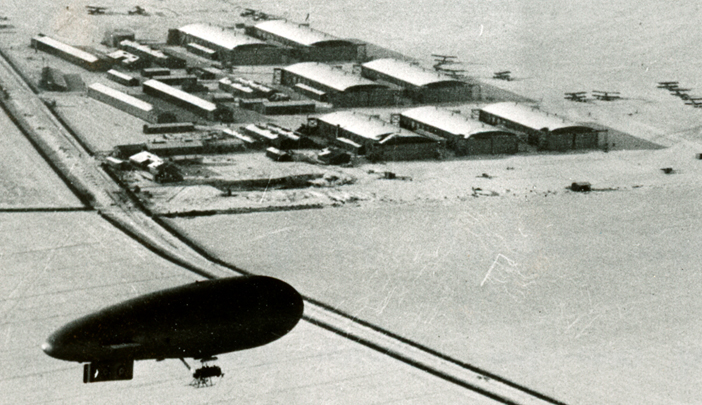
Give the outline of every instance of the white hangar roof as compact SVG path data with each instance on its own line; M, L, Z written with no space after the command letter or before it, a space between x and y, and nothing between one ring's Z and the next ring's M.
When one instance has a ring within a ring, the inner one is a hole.
M316 62L304 62L288 66L283 69L284 70L306 78L338 91L343 92L355 87L369 87L382 88L386 86L353 74L348 73L325 64Z
M424 106L407 110L401 113L401 115L411 119L445 131L457 136L461 136L468 137L474 134L499 131L504 132L503 130L470 118L458 113L432 106Z
M426 138L418 134L400 128L387 122L371 116L350 111L339 111L318 117L317 119L332 125L337 126L365 138L381 141L389 136L408 138Z
M306 25L298 24L282 20L270 20L254 25L258 29L289 40L304 46L315 46L325 42L338 42L336 41L350 42L334 36L313 29Z
M454 83L463 85L464 82L454 79L448 76L435 71L428 70L416 65L411 64L400 60L388 58L378 59L363 64L364 67L395 78L418 87L441 83Z
M264 42L245 35L238 35L231 31L218 26L208 25L210 24L195 23L179 28L180 32L203 40L225 49L232 50L240 46L252 45L263 46L271 46Z
M513 102L502 102L488 105L480 109L488 113L508 120L532 129L537 130L547 129L551 131L568 128L588 128L587 126L578 124L561 117L540 110L526 105Z

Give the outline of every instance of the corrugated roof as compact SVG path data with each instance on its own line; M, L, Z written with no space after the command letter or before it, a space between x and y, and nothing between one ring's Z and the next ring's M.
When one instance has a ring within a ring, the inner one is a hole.
M461 114L433 106L424 106L404 111L401 115L414 120L428 125L450 133L454 135L468 137L475 134L498 131L505 132L500 129L476 120L471 119Z
M216 109L216 105L210 102L185 92L163 83L157 80L152 79L143 83L143 86L148 86L178 98L186 102L204 110L214 112Z
M339 111L318 117L318 119L331 125L340 127L359 136L377 141L380 141L390 135L405 137L421 137L421 135L412 132L398 127L382 120L368 115L356 113L351 111Z
M435 71L428 70L416 65L411 64L400 60L389 58L384 59L377 59L363 64L362 66L411 84L418 87L444 82L454 82L458 84L464 83L448 76Z
M127 94L118 90L111 88L100 83L95 83L91 85L90 84L89 88L101 93L105 94L111 97L119 100L147 112L153 110L153 106L149 103L145 102Z
M314 46L322 42L335 41L343 41L343 39L312 29L308 26L294 23L283 20L270 20L254 25L258 29L270 33L297 43L304 46Z
M49 46L57 49L77 57L85 61L90 63L94 63L100 60L96 56L90 53L81 50L72 46L66 44L54 39L47 36L39 35L34 38L35 40L43 43Z
M192 24L179 28L179 31L211 43L223 48L231 50L239 46L246 45L256 45L269 46L264 42L245 35L238 35L231 31L221 27L205 24L201 24Z
M338 91L342 92L354 87L387 87L357 75L351 74L322 63L314 62L304 62L285 67L283 70L293 73L311 80Z
M163 59L167 59L169 57L160 51L152 48L146 45L143 45L137 42L129 40L125 40L120 42L120 46L123 46L129 48L135 49L145 53L155 58Z
M266 128L263 128L256 124L251 124L247 126L244 128L254 134L255 134L272 141L276 140L279 136Z
M127 80L131 80L135 79L135 78L129 75L113 69L111 69L107 71L108 76L109 75L111 75Z
M550 131L571 127L586 127L570 121L566 119L540 110L529 106L512 102L503 102L488 105L482 108L481 110L524 126L536 130L541 130L546 128Z

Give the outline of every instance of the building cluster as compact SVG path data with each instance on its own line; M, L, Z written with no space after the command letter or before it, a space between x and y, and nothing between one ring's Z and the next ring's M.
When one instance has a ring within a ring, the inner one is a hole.
M88 95L147 121L148 131L178 132L169 126L182 120L177 111L186 110L207 121L232 122L234 106L267 115L282 114L312 114L320 102L338 108L421 105L394 115L391 123L370 115L340 110L310 120L309 132L341 151L375 160L402 160L435 158L448 149L457 155L518 154L521 145L528 143L541 150L563 151L598 148L598 130L514 102L490 104L476 111L478 120L434 105L439 104L472 101L480 98L480 88L476 85L438 71L425 69L414 63L389 57L368 61L365 43L340 38L312 29L307 25L281 20L268 20L234 30L207 24L191 24L168 31L167 47L155 47L138 42L130 30L114 30L106 33L103 43L117 49L105 55L80 49L43 35L34 36L31 43L35 49L51 53L88 70L105 71L108 79L124 87L141 87L144 96L135 96L98 83L89 86ZM303 143L298 133L268 124L252 124L241 128L241 132L233 131L230 137L241 145L252 147L263 145L281 150L297 148ZM207 65L283 65L273 69L272 85L226 74L221 70L207 66ZM180 148L174 140L170 145L150 146L168 154L175 150L213 150L190 140ZM45 81L55 88L64 86L61 75L47 69ZM333 65L328 62L352 62L356 65ZM201 85L201 81L211 81L209 87Z

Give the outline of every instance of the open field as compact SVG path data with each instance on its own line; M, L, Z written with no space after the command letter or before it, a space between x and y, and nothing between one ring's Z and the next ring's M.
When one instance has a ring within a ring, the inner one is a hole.
M697 381L702 377L693 360L700 354L696 331L701 330L700 275L698 271L701 210L692 197L697 192L663 186L627 191L550 196L536 195L523 199L501 197L432 204L385 206L372 209L348 208L294 212L219 216L172 220L190 236L215 250L219 256L248 270L287 279L305 294L333 305L355 317L366 320L445 353L573 404L693 403L700 397Z
M56 102L56 107L81 137L89 143L95 152L111 152L115 145L126 144L145 143L147 138L142 131L143 125L147 123L142 120L106 104L83 95L71 94L57 96L53 98Z
M3 110L0 110L0 127L2 131L0 138L0 183L0 209L43 208L79 208L83 206L64 183L41 157L31 144L9 119Z
M329 182L322 187L237 191L228 196L220 190L206 186L165 186L147 181L137 182L143 190L149 193L147 200L151 209L158 214L213 210L223 211L250 208L256 212L272 206L276 209L298 207L302 205L327 206L349 205L370 207L387 205L466 201L481 197L500 197L524 199L572 193L565 188L577 181L589 181L595 190L617 190L621 192L643 188L674 187L695 188L701 179L702 161L694 158L698 145L690 142L682 142L673 147L662 149L611 152L589 151L565 154L553 153L484 157L417 162L391 162L340 168L319 166L298 162L275 163L258 152L236 154L214 158L212 162L221 161L221 165L214 164L201 166L209 178L244 179L264 179L296 174L319 173L330 179L339 179L340 185ZM385 179L383 174L386 170L411 181ZM675 171L667 176L661 169L671 167Z
M94 213L0 213L0 266L3 270L1 277L0 328L2 335L0 346L0 403L88 404L98 402L112 404L145 403L177 403L202 404L242 402L247 403L336 403L340 404L369 403L460 403L493 404L476 394L427 374L360 345L304 322L282 339L265 347L221 356L218 362L227 375L212 388L198 390L189 386L190 374L178 360L136 362L134 380L112 383L82 384L82 365L53 359L41 352L40 345L49 334L68 321L116 302L160 289L195 281L198 277L158 257L114 228Z

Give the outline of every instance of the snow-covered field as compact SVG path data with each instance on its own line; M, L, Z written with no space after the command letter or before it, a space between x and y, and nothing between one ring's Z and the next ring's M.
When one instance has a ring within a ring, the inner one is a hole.
M699 263L702 217L697 200L701 190L702 169L694 154L702 151L701 112L655 86L658 81L676 80L701 95L700 5L692 1L627 0L461 1L397 0L376 2L303 0L261 1L146 1L139 4L154 13L152 17L88 16L83 8L87 1L61 2L36 1L37 8L12 0L0 7L17 27L17 35L3 34L9 47L27 47L30 35L43 31L79 45L96 45L107 27L132 27L140 37L165 40L165 30L187 22L208 21L232 25L242 7L256 8L300 21L308 17L313 27L342 36L357 37L430 62L430 53L454 54L464 61L469 74L541 102L542 108L581 121L595 121L668 148L558 155L550 154L444 162L396 163L372 168L412 176L413 182L366 181L366 190L386 197L358 207L175 220L179 226L241 268L282 277L307 294L388 329L572 404L698 403L702 395L700 367L702 319ZM620 90L623 101L574 103L562 99L565 91ZM581 195L563 190L571 181L590 181L594 187L613 190ZM488 79L495 70L511 70L517 80L506 83ZM127 11L120 1L104 1L107 6ZM475 196L473 187L478 188L495 197ZM674 167L676 174L662 175L662 167Z

